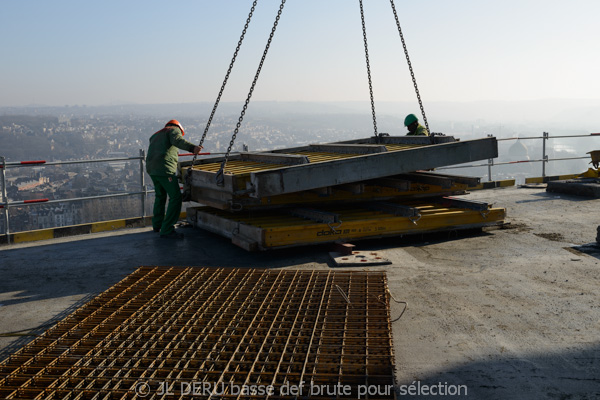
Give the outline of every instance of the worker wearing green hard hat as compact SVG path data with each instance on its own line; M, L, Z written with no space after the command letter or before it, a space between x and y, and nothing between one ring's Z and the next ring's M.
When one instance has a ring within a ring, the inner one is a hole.
M429 136L429 133L425 127L419 124L417 116L413 114L410 114L405 117L404 124L408 129L407 135L411 135L415 136L419 135L424 136Z

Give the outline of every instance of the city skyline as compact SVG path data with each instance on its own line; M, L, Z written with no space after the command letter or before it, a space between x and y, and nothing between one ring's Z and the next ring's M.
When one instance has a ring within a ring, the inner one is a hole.
M8 60L0 68L2 75L0 106L47 105L161 104L213 101L216 97L252 3L248 1L180 1L168 3L149 1L86 3L64 0L49 2L35 0L27 2L7 2L0 17L0 34ZM600 57L595 51L595 17L600 11L600 3L589 0L575 0L567 5L556 1L528 0L497 3L468 0L450 3L439 0L409 2L395 1L396 7L423 101L524 101L542 99L598 99L600 84L596 77L596 68ZM369 101L359 3L339 0L294 2L287 0L253 97L256 101ZM375 101L417 101L389 1L363 1ZM243 101L246 97L280 4L274 0L259 1L222 101Z

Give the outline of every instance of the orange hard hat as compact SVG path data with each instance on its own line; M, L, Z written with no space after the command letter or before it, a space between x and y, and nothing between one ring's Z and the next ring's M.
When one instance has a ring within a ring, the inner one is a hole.
M182 133L183 136L185 134L182 126L179 121L178 121L174 119L169 121L168 121L166 125L164 126L166 127L170 125L173 125L179 127Z

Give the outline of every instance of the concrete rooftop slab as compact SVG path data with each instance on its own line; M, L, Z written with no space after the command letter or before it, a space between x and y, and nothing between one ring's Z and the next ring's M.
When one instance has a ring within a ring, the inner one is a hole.
M376 252L393 264L360 268L371 271L386 271L392 296L408 304L393 303L391 307L398 386L423 385L467 385L469 398L506 399L559 398L600 398L600 261L594 252L582 253L572 248L585 245L594 247L598 224L597 211L600 200L515 187L474 192L465 197L507 208L509 227L481 233L452 232L415 238L392 238L355 242L355 250ZM182 230L187 236L181 241L160 240L149 228L133 229L0 247L0 359L4 359L31 339L28 335L38 333L95 295L107 289L141 266L165 265L299 269L327 269L333 267L328 245L249 253L235 246L226 238L191 228Z

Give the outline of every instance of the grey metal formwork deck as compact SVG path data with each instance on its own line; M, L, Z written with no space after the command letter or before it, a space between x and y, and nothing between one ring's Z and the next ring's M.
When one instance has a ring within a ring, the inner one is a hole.
M199 161L192 170L192 187L198 195L202 196L202 191L226 193L233 195L246 194L254 198L260 198L304 191L386 177L420 170L424 170L498 157L497 140L493 137L458 142L451 137L434 137L435 145L426 137L387 137L379 138L379 144L374 137L360 140L326 144L321 144L261 153L243 153L230 157L225 170L223 187L216 184L216 175L223 158L212 158ZM190 162L182 164L183 170L190 166ZM193 200L202 202L202 197Z

